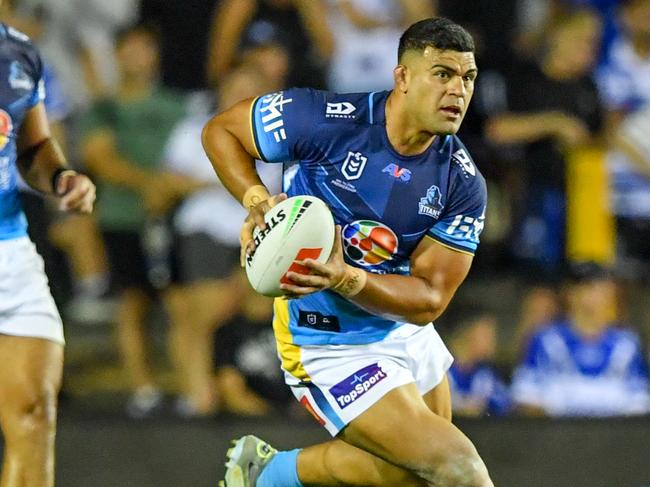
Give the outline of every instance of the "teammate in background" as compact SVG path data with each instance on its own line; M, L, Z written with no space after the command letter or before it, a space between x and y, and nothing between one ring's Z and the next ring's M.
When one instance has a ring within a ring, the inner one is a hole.
M287 297L275 300L274 328L286 381L296 397L334 437L332 441L299 450L280 452L253 436L243 436L229 453L224 486L284 487L357 485L487 487L493 485L484 464L471 442L452 424L449 386L446 373L453 359L431 323L441 314L469 271L483 225L486 202L486 183L456 134L472 96L477 71L473 39L462 27L444 18L430 18L411 25L401 37L393 91L341 95L307 89L292 89L245 101L209 121L203 132L203 145L224 185L250 211L241 233L242 251L250 251L253 227L264 227L263 214L286 195L269 195L255 171L254 158L275 162L298 160L300 165L287 195L313 194L327 202L339 227L332 256L324 265L309 259L300 262L311 269L311 275L287 274L293 283L282 285Z
M0 87L0 359L0 423L4 437L4 459L0 483L1 487L36 486L52 486L54 482L54 455L57 397L61 381L64 339L61 320L50 293L41 258L27 236L27 224L18 199L17 170L32 188L58 197L60 210L91 213L95 197L95 187L87 177L68 168L66 160L51 134L44 108L43 65L39 55L27 36L4 24L0 24L0 68L2 83Z

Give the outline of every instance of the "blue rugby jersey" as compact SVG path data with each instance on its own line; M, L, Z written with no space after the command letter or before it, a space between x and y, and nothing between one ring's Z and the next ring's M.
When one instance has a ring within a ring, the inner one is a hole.
M600 416L638 414L650 412L650 383L646 364L638 335L630 329L622 328L613 324L594 337L582 337L572 326L568 320L559 320L542 327L532 336L521 364L515 369L512 386L512 398L518 403L542 407L551 416Z
M256 146L262 160L269 162L299 161L298 169L287 191L289 196L314 195L328 203L337 224L341 225L346 262L372 273L410 274L410 255L423 238L431 238L450 248L471 254L475 252L484 223L487 193L484 180L463 144L454 136L440 136L422 155L404 156L395 151L389 142L385 127L385 104L390 92L357 93L343 95L309 89L295 88L258 97L251 106L251 125ZM295 300L276 300L275 328L279 340L298 345L321 344L359 344L376 342L402 323L371 314L331 291L323 291Z
M20 205L18 194L16 158L17 158L16 139L26 112L44 99L43 77L43 66L39 55L29 38L20 32L4 24L0 24L0 240L16 238L27 234L27 222Z

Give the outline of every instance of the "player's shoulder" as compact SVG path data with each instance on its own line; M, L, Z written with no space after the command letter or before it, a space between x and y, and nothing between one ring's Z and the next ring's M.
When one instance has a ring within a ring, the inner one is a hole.
M27 35L15 28L4 23L0 23L0 38L6 47L4 52L8 52L10 56L17 59L26 60L32 63L40 68L41 64L40 56L38 51L31 39Z
M36 52L36 48L29 36L15 28L4 23L0 23L0 39L26 52Z
M372 110L378 99L389 92L339 93L309 88L292 88L285 91L283 99L293 101L300 104L307 103L310 114L318 124L345 124L372 123Z
M639 345L640 341L639 336L634 330L623 324L618 324L618 323L608 328L608 336L611 341L622 343L635 347Z
M473 187L486 188L486 183L484 178L466 146L462 142L458 136L454 135L449 135L445 141L446 149L449 155L450 167L450 172L456 183L464 186Z

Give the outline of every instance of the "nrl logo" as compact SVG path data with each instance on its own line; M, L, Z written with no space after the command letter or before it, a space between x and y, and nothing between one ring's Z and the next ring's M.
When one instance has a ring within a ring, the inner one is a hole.
M425 215L437 219L439 218L444 206L442 202L442 195L440 190L437 186L433 185L427 190L426 196L420 199L419 204L419 214Z
M341 169L342 173L347 180L355 180L360 178L365 167L367 162L367 157L363 156L361 152L355 152L349 151Z

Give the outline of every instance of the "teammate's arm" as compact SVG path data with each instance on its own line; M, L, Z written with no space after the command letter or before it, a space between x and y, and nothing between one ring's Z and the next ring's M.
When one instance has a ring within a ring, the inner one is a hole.
M329 288L333 289L371 313L391 319L424 325L434 320L443 313L456 291L467 275L473 259L471 254L458 251L445 246L431 238L425 237L415 250L411 257L411 276L390 274L384 275L372 274L358 268L346 264L343 259L339 228L337 226L337 235L332 256L325 265L311 259L300 262L312 270L312 274L306 275L289 272L286 276L296 284L282 284L282 288L290 297L298 297Z
M88 213L92 211L95 198L95 187L88 177L69 168L66 159L57 142L51 135L44 104L40 102L26 112L25 117L17 137L17 163L22 176L31 187L41 192L52 194L60 197L60 210L76 210Z

